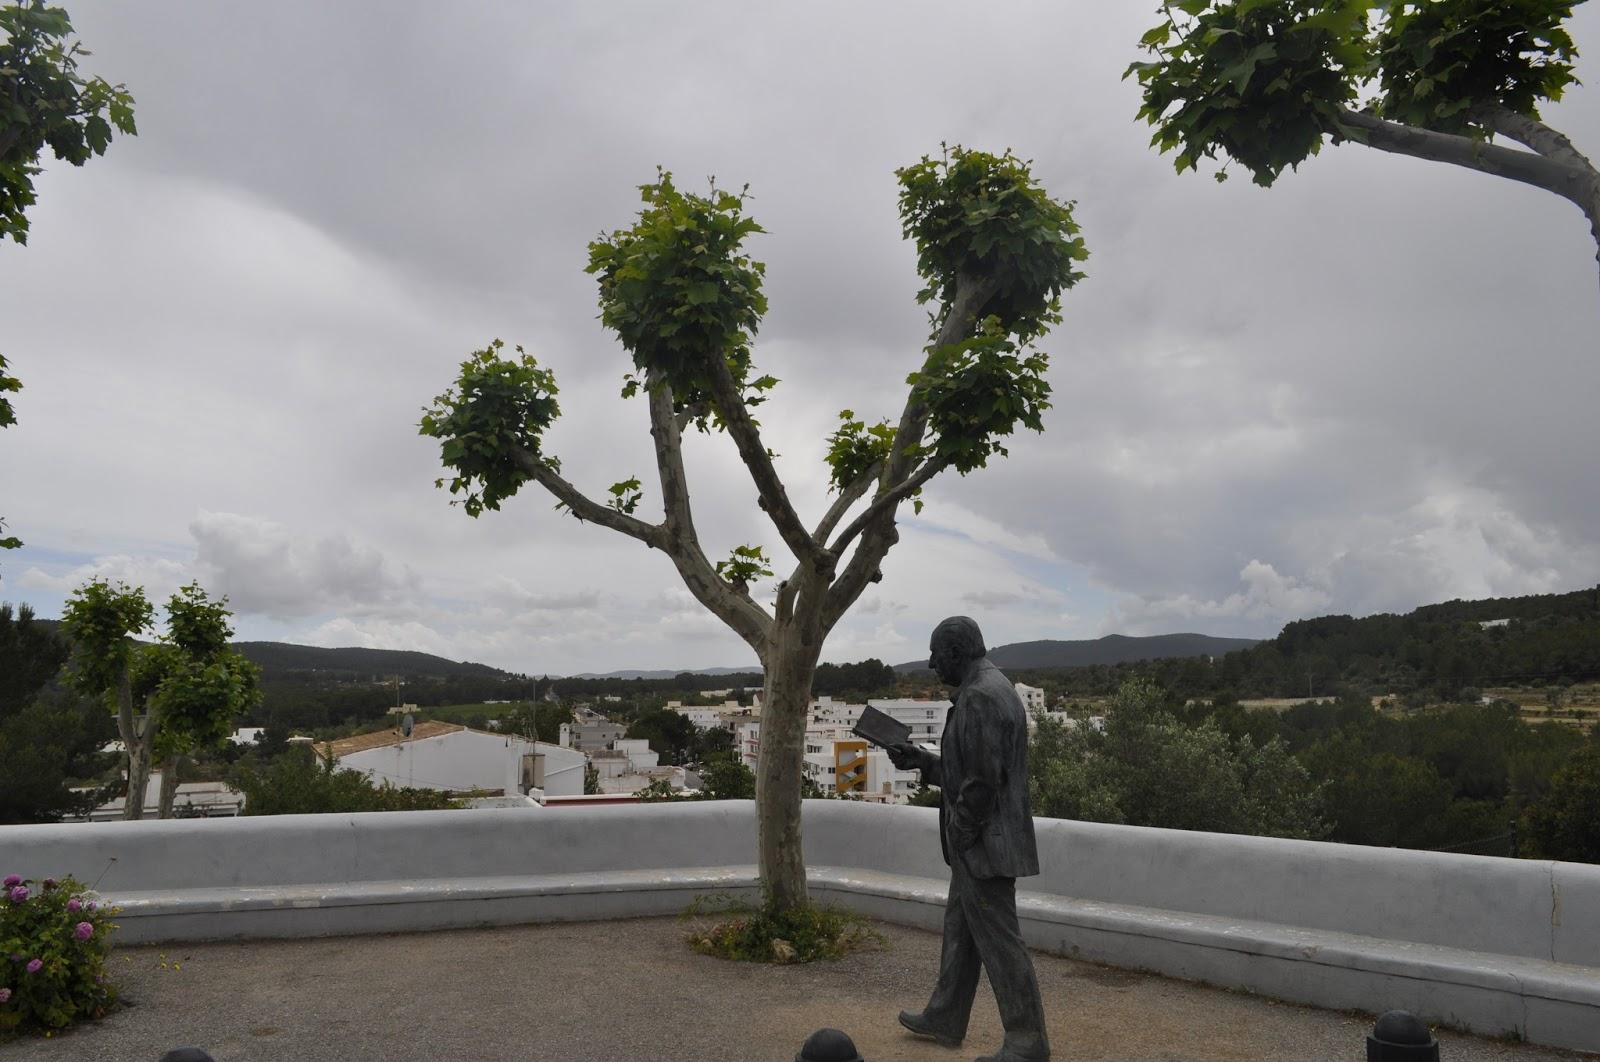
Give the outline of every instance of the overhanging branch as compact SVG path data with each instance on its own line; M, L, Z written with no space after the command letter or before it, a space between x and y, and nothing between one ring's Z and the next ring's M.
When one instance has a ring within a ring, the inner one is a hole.
M1600 175L1563 135L1535 121L1501 108L1491 117L1483 118L1488 127L1535 149L1525 151L1460 136L1391 122L1370 113L1341 108L1340 120L1358 134L1352 138L1383 151L1434 161L1443 162L1524 183L1557 194L1578 206L1590 223L1600 261Z

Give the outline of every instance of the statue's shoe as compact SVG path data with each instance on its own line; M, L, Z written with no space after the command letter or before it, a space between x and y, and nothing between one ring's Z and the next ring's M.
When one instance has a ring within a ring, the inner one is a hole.
M942 1046L955 1048L961 1044L962 1038L937 1029L927 1020L922 1012L916 1013L901 1011L898 1017L900 1024L909 1031L917 1035L931 1038Z

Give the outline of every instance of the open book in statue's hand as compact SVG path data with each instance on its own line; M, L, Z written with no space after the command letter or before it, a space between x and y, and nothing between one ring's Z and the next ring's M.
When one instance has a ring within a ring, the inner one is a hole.
M859 719L852 728L853 733L880 747L887 749L910 743L910 727L868 704Z

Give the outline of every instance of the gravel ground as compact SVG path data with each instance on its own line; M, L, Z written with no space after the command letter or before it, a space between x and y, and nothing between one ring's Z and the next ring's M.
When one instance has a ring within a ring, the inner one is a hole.
M172 1045L204 1046L218 1061L415 1060L682 1062L791 1060L810 1031L829 1025L848 1031L868 1062L955 1062L998 1048L1001 1028L987 984L981 987L966 1045L955 1051L911 1038L896 1025L897 1010L921 1008L937 969L939 937L919 930L883 925L886 946L832 963L782 967L730 963L693 954L683 943L684 927L671 918L378 936L120 949L112 960L128 1006L105 1020L58 1037L0 1044L0 1059L87 1062L155 1062ZM1325 1011L1043 955L1035 955L1057 1060L1351 1060L1363 1058L1371 1016ZM1444 1062L1577 1058L1582 1056L1440 1032Z

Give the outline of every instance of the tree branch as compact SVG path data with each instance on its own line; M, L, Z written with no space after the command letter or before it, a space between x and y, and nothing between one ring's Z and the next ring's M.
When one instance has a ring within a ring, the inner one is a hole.
M674 413L671 386L652 375L647 384L652 436L665 513L661 547L672 560L686 586L699 602L744 639L764 661L771 620L758 603L719 576L698 541L682 455L682 420Z
M895 506L915 493L936 474L948 466L948 462L941 458L930 458L908 478L888 491L878 495L869 507L860 514L828 547L835 553L841 552L855 536L884 511Z
M821 616L822 631L829 631L871 582L881 577L879 566L888 551L899 539L893 522L897 502L883 506L862 526L860 542L847 565L830 588ZM927 349L930 359L940 348L969 337L997 285L991 277L960 277L944 322ZM921 445L928 414L927 406L914 387L908 397L893 443L890 458L880 478L879 497L887 495L912 475L916 449Z
M563 503L578 519L596 523L638 540L653 548L664 548L664 527L652 525L593 501L559 475L554 469L531 452L521 447L513 447L509 453L520 469Z
M831 571L833 560L802 524L774 467L725 360L718 356L711 359L711 378L713 394L722 417L757 488L760 507L768 514L785 543L797 559L820 570Z
M669 534L674 532L694 537L695 531L682 456L681 421L674 413L670 385L652 375L646 382L651 424L651 432L665 513L665 526Z
M834 528L856 501L863 496L882 471L882 461L872 463L853 483L842 490L812 533L812 537L820 543L825 543Z
M1520 114L1501 105L1474 112L1474 119L1480 124L1496 133L1522 144L1541 155L1561 163L1594 171L1593 163L1576 149L1568 137L1533 117Z
M1388 121L1373 114L1342 108L1341 121L1358 133L1351 138L1380 150L1455 165L1524 183L1549 191L1571 201L1585 213L1600 248L1600 178L1592 167L1534 152L1524 151L1454 135ZM1531 139L1556 145L1532 126L1518 126L1518 131ZM1552 137L1561 136L1548 130Z

